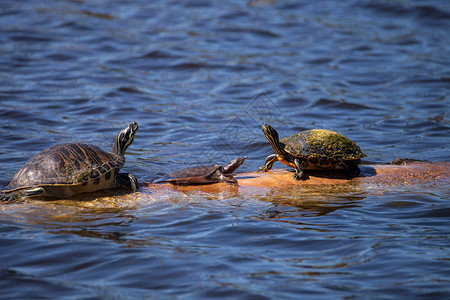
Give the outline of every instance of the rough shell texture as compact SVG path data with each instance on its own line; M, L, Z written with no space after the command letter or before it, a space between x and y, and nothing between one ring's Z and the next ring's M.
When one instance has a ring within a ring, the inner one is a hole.
M285 138L280 141L285 145L285 150L289 153L296 156L306 158L317 158L337 161L359 159L366 156L360 149L358 145L348 138L334 131L319 129L315 129L311 130L303 131Z
M104 176L108 177L114 175L123 165L125 161L124 157L122 156L107 152L95 146L89 144L69 143L54 145L44 150L33 157L15 174L9 185L11 189L19 187L48 184L77 184L86 182L90 180Z

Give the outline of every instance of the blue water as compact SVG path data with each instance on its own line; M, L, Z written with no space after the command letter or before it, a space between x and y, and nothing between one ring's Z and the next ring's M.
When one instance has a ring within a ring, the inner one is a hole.
M226 163L240 154L250 156L238 171L255 171L272 151L260 128L264 122L271 124L283 137L310 128L328 128L354 139L368 156L363 163L386 163L400 157L441 162L449 162L450 4L446 1L295 1L256 0L245 1L0 1L0 187L4 189L15 172L33 155L52 144L73 141L88 142L110 150L116 133L134 120L141 127L127 155L124 171L134 173L143 184L172 170L204 163ZM154 193L144 190L134 195L106 193L107 197L18 203L0 206L0 289L4 298L106 298L265 298L278 299L319 298L441 298L450 297L449 189L444 183L314 187L250 195L238 192L202 193Z

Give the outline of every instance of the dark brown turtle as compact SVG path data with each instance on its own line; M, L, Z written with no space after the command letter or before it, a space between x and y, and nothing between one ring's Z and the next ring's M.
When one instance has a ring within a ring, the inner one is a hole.
M93 145L77 143L67 143L54 145L42 151L30 159L13 177L8 186L9 190L4 191L4 195L0 195L0 202L10 202L22 198L41 196L68 197L77 194L113 188L120 184L128 186L135 192L138 188L138 182L134 175L119 172L125 162L124 152L133 141L138 128L137 122L133 122L120 132L117 136L111 152L107 152Z
M247 157L247 156L243 157L238 157L225 166L215 165L197 166L183 169L169 173L162 177L154 181L154 183L171 183L175 185L201 185L222 182L234 185L238 185L237 181L232 174L236 170L241 166Z
M295 168L294 178L298 180L302 180L306 179L303 170L329 170L338 167L343 167L346 171L347 175L354 178L360 174L360 170L358 165L361 161L360 159L366 156L355 142L344 136L331 130L317 129L303 131L287 137L280 141L277 131L268 124L264 124L261 129L270 143L275 153L268 156L265 161L265 165L257 170L265 172L270 170L275 162L279 161L288 166Z

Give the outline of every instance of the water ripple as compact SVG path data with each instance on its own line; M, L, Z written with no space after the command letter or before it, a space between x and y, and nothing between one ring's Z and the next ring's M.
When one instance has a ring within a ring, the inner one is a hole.
M0 7L0 132L3 140L0 156L0 187L5 187L13 175L28 158L52 144L76 141L94 144L110 150L116 134L133 120L141 127L127 154L126 171L135 174L143 183L175 169L199 164L227 162L239 155L250 156L240 170L255 171L272 150L260 129L263 123L271 123L283 137L304 129L321 128L333 129L355 140L368 156L366 162L383 163L402 157L448 162L449 128L448 110L450 6L442 1L330 1L310 2L262 0L239 2L186 1L182 2L52 1L7 1ZM84 200L36 201L0 206L2 243L0 285L4 298L27 298L42 295L51 298L193 298L206 297L290 299L303 295L318 298L362 298L370 294L385 298L448 298L447 203L448 191L437 182L433 185L381 184L359 186L277 189L266 194L244 195L237 193L155 193L151 191Z

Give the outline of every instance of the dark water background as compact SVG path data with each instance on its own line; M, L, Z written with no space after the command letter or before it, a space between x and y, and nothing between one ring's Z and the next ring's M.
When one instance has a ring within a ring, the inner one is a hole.
M0 1L0 185L3 189L20 166L35 153L57 142L84 141L109 149L117 132L133 120L141 126L133 145L129 148L125 168L144 182L181 167L211 162L224 163L241 154L250 156L239 171L255 171L272 150L259 129L263 122L273 125L283 137L303 129L324 128L335 130L357 141L368 156L364 163L383 163L402 157L442 162L449 161L450 23L450 2L401 0L323 1ZM206 298L215 297L291 299L306 298L450 298L450 211L448 187L442 184L298 188L291 191L250 196L237 193L153 195L145 191L139 196L87 201L36 201L0 207L0 289L3 298L131 299L136 298Z

